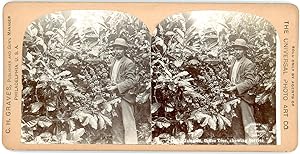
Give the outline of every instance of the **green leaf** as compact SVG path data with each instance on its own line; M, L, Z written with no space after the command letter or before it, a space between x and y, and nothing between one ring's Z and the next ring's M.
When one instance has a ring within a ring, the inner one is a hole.
M32 76L36 74L37 73L37 69L35 68L28 70L30 74L30 76Z
M258 102L259 104L263 104L267 102L269 98L269 93L264 93L261 97Z
M110 119L107 117L103 115L101 115L101 116L108 125L112 126L112 122L111 119Z
M156 125L160 128L164 128L162 127L168 128L171 124L169 120L164 117L160 117L156 120Z
M212 119L210 118L212 117L208 116L204 118L204 121L199 125L202 127L206 127L204 126L208 125L209 119Z
M39 79L37 80L46 82L50 81L49 75L48 77L46 74L42 74L39 78Z
M47 82L41 82L43 83L38 83L36 87L37 89L40 88L45 88L47 86Z
M61 66L64 64L64 60L62 59L57 59L55 62L56 66L60 67Z
M52 123L51 119L47 118L49 117L43 116L39 118L38 125L42 127L42 128L51 126L52 124Z
M43 50L40 52L45 52L47 49L47 45L45 44L43 39L39 37L36 37L36 41L35 44L41 46L42 46Z
M146 103L150 95L150 93L143 93L139 94L136 98L136 102L140 104L142 104Z
M184 115L185 114L181 114L180 112L177 112L175 116L175 118L178 122L179 120L181 124L183 122L182 119Z
M65 32L61 29L57 29L57 34L59 34L58 38L62 38L61 39L65 37ZM59 42L64 43L62 41Z
M205 114L198 110L196 110L191 113L191 117L190 118L195 120L198 121L199 124L203 118L207 118L210 117L209 115Z
M190 132L189 135L190 135L192 139L198 139L202 136L204 132L203 129L198 129L193 132Z
M44 34L47 35L53 35L56 34L52 31L48 31Z
M164 87L163 84L159 84L155 86L154 89L159 89Z
M179 73L172 78L174 78L181 77L189 75L190 74L186 71L183 71Z
M222 103L224 101L220 100L216 100L218 101L211 102L211 105L216 107L218 105Z
M160 128L164 128L162 127L168 128L171 124L168 122L158 122L160 121L156 122L156 125Z
M216 130L217 128L217 119L215 118L209 118L208 120L208 124L211 129Z
M223 106L226 113L229 113L231 110L231 105L229 103L225 103Z
M225 117L221 115L220 115L223 120L225 124L226 125L230 127L231 127L231 124L230 120Z
M172 107L165 106L165 110L166 112L170 112L174 111L174 108Z
M52 70L50 69L44 64L45 68L45 69L47 72L48 73L52 76L54 76L54 74ZM41 62L42 62L42 61L41 60Z
M101 131L105 126L105 121L100 114L99 116L98 114L98 118L99 128Z
M81 124L83 126L84 126L88 125L90 120L89 116L85 116Z
M103 104L104 109L108 112L111 112L112 110L112 105L108 102L104 103Z
M34 113L35 113L40 110L40 109L43 105L43 103L41 102L36 102L32 104L31 105L31 112Z
M100 97L96 99L95 97L95 99L93 103L93 104L98 105L104 103L105 99L103 97Z
M62 122L64 122L66 114L66 111L63 112L63 113L60 111L58 111L56 115L57 118Z
M161 106L161 104L159 103L154 103L152 104L151 105L151 113L155 113Z
M121 102L121 98L119 97L118 97L104 104L116 105L120 103ZM109 108L110 108L110 107L109 106Z
M66 76L71 74L71 72L66 70L67 71L64 71L60 73L53 78L55 78L63 76Z
M89 119L89 123L93 129L94 127L95 131L98 127L98 122L97 124L98 119L95 115L94 116L90 116Z
M70 119L68 122L69 126L69 130L72 131L75 129L75 125L74 121Z
M193 80L183 80L178 82L178 86L180 87L184 87L192 85L191 84L189 81L195 80L191 78Z
M77 64L81 62L77 59L73 59L68 62L72 64Z
M172 36L176 34L172 31L169 31L165 33L165 35L170 36Z
M30 52L27 52L26 56L27 60L30 60L28 61L32 62L34 57L31 53L30 55Z
M72 82L71 82L67 79L59 80L59 79L55 81L58 83L62 86L67 86L69 88L74 89L74 86ZM71 79L72 79L72 78L71 77Z
M32 23L33 24L30 24L27 28L25 33L26 41L31 41L31 38L37 35L38 31L36 27L33 26L36 26Z
M80 122L84 122L84 121L88 115L88 114L85 113L85 112L78 110L76 110L72 113L74 113L74 117L80 121Z
M67 139L67 135L66 131L64 131L60 132L57 136L60 136L58 137L60 142L60 143L64 144L68 144L69 142Z
M27 122L26 121L26 125L31 128L37 125L38 123L38 118L36 119L31 120Z
M66 97L67 101L72 102L74 101L73 97L70 95L66 95Z
M65 92L66 94L70 94L76 97L85 98L86 98L84 95L79 92L75 90L66 90Z
M172 74L165 66L164 69L165 73L169 76L166 77L171 78L172 78Z
M33 88L30 86L31 87L26 87L26 88L22 90L23 97L26 97L29 93L30 95L30 93Z
M193 66L200 64L200 63L197 59L193 59L188 62L188 63Z
M224 121L223 120L220 115L217 116L218 122L218 126L219 130L225 129Z
M68 28L66 33L67 35L66 42L70 45L71 45L76 41L77 41L76 37L75 39L76 33L77 28L74 26L72 26Z
M176 88L174 84L169 84L168 86L169 90L171 90L175 92L176 92Z
M182 38L184 38L184 33L181 29L177 28L174 28L174 31L178 34L180 34L178 35Z
M267 144L271 144L275 139L275 137L274 136L270 136L268 140L267 139Z
M226 102L226 104L230 104L235 106L240 103L240 99L233 99L233 100Z
M273 83L268 83L265 89L266 91L270 89L273 85Z
M183 60L176 60L173 62L176 67L181 67L183 63Z
M189 132L191 132L194 128L193 122L191 121L187 121L188 131Z
M41 138L48 139L52 137L52 134L49 132L45 132L39 135Z
M71 135L72 140L76 141L74 142L80 141L81 137L85 132L85 129L84 128L81 128L77 129L77 130L70 133Z
M56 102L54 101L50 102L49 102L46 107L47 111L52 111L56 110Z

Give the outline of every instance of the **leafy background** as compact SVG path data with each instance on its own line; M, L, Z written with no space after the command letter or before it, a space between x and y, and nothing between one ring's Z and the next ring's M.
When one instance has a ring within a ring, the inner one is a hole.
M111 117L116 116L114 109L120 100L118 97L106 90L106 86L110 84L109 70L108 66L113 55L113 50L110 46L117 37L121 37L127 40L130 46L127 56L133 60L137 65L137 79L139 82L135 89L135 93L138 95L135 110L138 131L139 143L143 144L147 144L151 141L150 110L150 103L149 99L150 91L150 38L148 30L144 24L136 18L125 13L106 11L65 11L46 15L31 23L25 33L23 45L23 50L22 81L23 85L22 98L22 105L21 142L26 143L58 143L62 144L81 143L85 144L104 143L111 143L112 138L110 131L112 126Z
M262 140L261 144L276 144L275 123L275 114L276 98L275 93L276 85L275 81L276 37L276 33L274 27L266 20L257 16L248 14L234 12L208 11L196 12L185 13L173 15L168 17L157 26L152 41L152 60L151 70L152 76L152 102L151 106L152 120L152 135L154 144L177 144L198 143L199 139L223 139L223 142L212 142L204 144L231 144L232 131L231 127L234 123L231 118L236 115L234 109L240 100L236 96L227 93L223 90L231 84L228 78L228 67L233 57L233 51L229 47L235 39L240 38L244 39L248 42L249 48L247 52L247 57L253 61L256 65L257 78L258 84L253 92L256 96L255 105L255 119L258 124L261 124L259 130L262 130L258 137ZM209 28L214 31L218 38L216 47L211 50L204 41L205 36L204 31Z
M271 24L264 19L253 15L230 12L194 12L175 15L168 17L157 26L151 44L149 32L145 25L135 17L123 13L106 11L65 11L46 15L30 24L24 36L22 76L23 86L22 99L22 136L21 141L25 143L111 143L111 118L115 115L114 110L120 99L107 91L105 87L110 83L108 66L114 54L110 46L116 37L123 37L129 42L130 46L127 56L137 63L137 80L140 81L135 90L138 102L135 107L139 141L140 144L178 144L197 143L198 139L209 138L213 139L220 138L228 141L231 137L232 117L236 115L233 109L240 102L238 98L223 91L230 83L228 76L228 64L233 57L232 50L228 47L237 38L245 38L249 44L250 49L247 53L248 58L255 62L258 82L256 89L255 119L261 125L263 132L259 137L267 144L276 144L275 123L276 90L275 75L276 41L276 33ZM208 49L203 40L204 36L203 31L207 28L212 28L218 36L217 54ZM227 142L217 144L229 144Z

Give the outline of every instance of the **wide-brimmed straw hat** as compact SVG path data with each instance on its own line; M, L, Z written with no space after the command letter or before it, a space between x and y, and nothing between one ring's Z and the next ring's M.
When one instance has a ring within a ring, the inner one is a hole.
M112 45L113 47L118 46L120 46L128 48L128 45L125 39L121 38L116 38L116 39Z
M247 42L243 39L236 39L235 42L230 46L233 47L242 47L247 49L250 47L247 46Z
M204 34L203 41L207 40L208 39L217 39L218 37L217 32L212 28L208 28L204 30L203 33Z

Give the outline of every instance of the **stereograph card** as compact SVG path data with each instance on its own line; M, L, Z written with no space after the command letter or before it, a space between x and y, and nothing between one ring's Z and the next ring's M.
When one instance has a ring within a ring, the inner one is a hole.
M299 15L298 8L291 4L220 4L198 3L86 3L11 2L4 6L4 80L2 140L5 148L15 150L110 150L213 151L293 151L297 146L298 129L297 118L298 51Z

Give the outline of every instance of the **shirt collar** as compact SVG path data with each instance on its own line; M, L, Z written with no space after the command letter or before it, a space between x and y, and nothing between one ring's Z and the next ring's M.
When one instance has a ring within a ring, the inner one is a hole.
M246 57L244 56L239 60L236 59L236 62L240 63L242 60L243 62Z
M115 62L119 62L125 60L126 57L124 55L122 58L118 60L118 59L115 58Z

